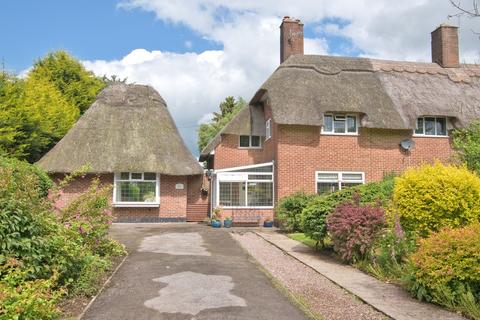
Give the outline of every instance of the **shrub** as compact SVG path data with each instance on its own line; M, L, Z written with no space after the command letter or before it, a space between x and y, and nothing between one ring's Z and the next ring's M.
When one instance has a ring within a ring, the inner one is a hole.
M303 210L309 203L314 197L314 195L310 195L301 191L293 194L280 200L275 210L276 216L282 223L286 230L290 232L302 231L301 224L301 215Z
M326 218L340 204L351 200L354 193L359 195L361 204L369 204L386 206L390 201L392 197L394 185L394 175L387 175L383 180L345 189L329 194L316 196L307 206L302 212L301 227L305 234L311 238L322 244L324 239L327 235Z
M421 167L408 170L396 180L394 192L394 207L400 217L401 223L405 230L417 232L424 237L433 231L437 231L444 227L460 227L480 220L480 178L464 167L446 166L439 163L432 165L425 165Z
M346 261L357 261L365 258L382 229L385 225L385 214L382 208L369 205L360 205L359 199L354 199L355 203L348 203L340 204L327 218L327 222L328 230L333 242L335 251L339 253L342 258Z
M480 121L473 122L467 127L461 130L455 130L453 133L453 146L457 153L457 156L459 160L466 164L469 169L477 172L477 174L480 174Z
M477 305L476 311L480 313L480 223L475 223L466 227L455 229L448 228L433 234L429 237L420 241L418 251L411 256L412 270L412 275L407 283L408 287L418 298L456 308L462 311L471 313L472 309L464 307L469 304Z
M54 290L56 283L56 274L53 274L51 278L47 279L37 279L33 280L29 279L29 271L22 269L19 261L11 258L6 264L0 267L0 319L54 319L58 317L59 313L56 303L60 297L64 294L64 290Z

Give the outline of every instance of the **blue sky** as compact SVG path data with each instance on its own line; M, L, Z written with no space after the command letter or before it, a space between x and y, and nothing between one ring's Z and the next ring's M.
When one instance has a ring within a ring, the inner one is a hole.
M91 60L100 59L109 60L122 58L136 48L144 48L148 50L158 49L175 52L182 52L189 51L200 52L206 49L213 49L220 48L221 44L205 40L197 33L181 25L175 25L156 19L154 13L139 10L131 11L117 8L118 1L112 0L84 0L80 1L50 0L38 1L30 0L16 0L14 1L3 1L0 12L0 30L3 30L0 45L0 59L4 60L6 68L14 72L19 72L31 66L32 62L50 51L58 49L66 49L81 60ZM184 46L188 40L192 43L191 49Z
M0 57L9 71L19 73L29 68L35 60L56 49L65 49L82 61L86 68L98 75L116 75L135 83L151 85L162 95L187 145L197 155L196 130L200 124L210 119L212 112L217 111L219 103L227 96L243 97L248 101L279 64L279 26L284 15L301 19L305 26L305 53L371 57L383 59L430 61L430 34L440 23L447 22L460 26L461 58L463 62L479 62L478 37L471 30L480 30L480 19L446 19L449 14L455 13L448 0L405 0L398 2L387 0L358 1L354 0L183 0L41 0L5 0L0 7ZM465 5L471 4L469 0L462 0Z

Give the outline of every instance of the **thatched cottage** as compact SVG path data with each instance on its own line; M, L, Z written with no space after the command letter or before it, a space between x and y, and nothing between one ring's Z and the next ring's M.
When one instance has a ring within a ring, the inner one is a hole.
M432 63L426 63L303 54L303 26L300 21L285 17L280 28L280 40L281 64L254 95L249 104L202 151L200 160L207 161L211 183L211 208L221 207L237 221L247 220L254 221L272 217L274 207L279 199L300 190L312 193L323 193L381 179L385 174L402 171L409 167L437 160L449 160L452 154L451 130L463 127L472 121L480 118L480 66L460 64L457 27L442 25L432 33Z
M92 105L57 145L39 161L38 165L59 179L63 174L72 172L85 165L89 166L88 174L83 178L78 178L69 185L60 199L61 205L68 201L87 189L92 178L98 176L102 183L113 184L112 203L117 221L141 222L182 221L204 219L208 205L208 199L201 194L203 179L203 169L185 145L178 131L163 99L152 87L140 85L113 84L103 90Z

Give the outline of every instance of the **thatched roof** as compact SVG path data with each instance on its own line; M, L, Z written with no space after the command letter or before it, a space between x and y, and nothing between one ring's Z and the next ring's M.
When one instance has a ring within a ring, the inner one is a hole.
M451 118L453 124L457 127L463 127L472 120L480 117L480 66L472 65L464 65L459 68L444 68L434 63L400 62L369 59L311 55L295 55L286 60L259 89L251 101L250 105L257 105L261 99L268 99L271 106L274 122L281 124L312 125L318 126L323 124L323 113L328 112L350 112L362 114L362 126L370 128L397 129L414 129L416 117L428 115L446 116Z
M264 136L265 132L265 121L263 112L258 108L254 108L251 106L244 106L228 123L207 145L201 152L199 161L203 161L206 160L208 156L221 141L221 137L226 134L245 135L253 135Z
M92 105L57 145L46 154L37 164L48 172L72 172L84 165L89 165L91 173L100 173L125 171L156 172L171 175L187 175L202 174L203 170L185 145L178 131L162 97L151 86L117 84L113 84L102 91Z

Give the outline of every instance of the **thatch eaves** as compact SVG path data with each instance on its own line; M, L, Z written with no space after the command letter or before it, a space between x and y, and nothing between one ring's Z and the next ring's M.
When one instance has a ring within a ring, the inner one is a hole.
M310 55L295 55L286 60L259 89L250 102L251 105L257 105L261 99L268 99L274 121L279 124L308 125L323 125L323 114L327 112L361 113L362 126L370 128L395 129L414 129L416 117L428 115L448 116L456 127L462 127L474 119L480 118L480 67L475 65L464 65L459 68L444 68L434 63L403 62L356 58Z
M118 84L113 84L103 90L92 105L63 138L38 162L39 166L49 172L57 172L66 173L74 171L84 165L88 165L91 173L102 173L126 171L143 172L156 172L168 175L189 175L202 174L203 170L184 143L162 97L151 86Z

